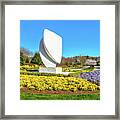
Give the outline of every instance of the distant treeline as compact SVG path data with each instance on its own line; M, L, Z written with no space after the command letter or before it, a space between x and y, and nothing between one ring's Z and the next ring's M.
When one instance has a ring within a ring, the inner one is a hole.
M62 57L61 63L59 64L57 64L57 66L66 67L76 67L74 68L83 67L85 65L95 65L99 66L100 64L100 57L98 56L99 57L84 56L76 56L72 57L66 57L68 58ZM39 52L34 53L34 54L28 50L24 48L21 48L20 51L20 65L31 64L35 64L39 65L44 66L44 65L40 57L40 56Z

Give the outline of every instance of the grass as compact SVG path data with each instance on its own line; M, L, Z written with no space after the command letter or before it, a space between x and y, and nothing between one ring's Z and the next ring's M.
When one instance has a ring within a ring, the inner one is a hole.
M66 94L39 94L29 93L21 92L20 97L21 100L100 100L100 94L76 94L72 95L74 94L68 94L70 95Z

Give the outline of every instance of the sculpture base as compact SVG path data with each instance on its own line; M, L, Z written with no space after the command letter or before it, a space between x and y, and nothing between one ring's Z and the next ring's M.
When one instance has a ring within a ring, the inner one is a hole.
M45 68L39 68L39 72L42 73L49 73L62 74L62 68L60 67L45 67L47 68L43 67Z

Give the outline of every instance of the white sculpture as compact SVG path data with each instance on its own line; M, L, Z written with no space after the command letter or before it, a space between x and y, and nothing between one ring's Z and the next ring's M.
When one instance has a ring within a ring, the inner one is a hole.
M54 32L47 29L44 29L43 37L41 41L40 42L40 56L44 64L47 68L56 68L56 65L60 63L61 62L62 54L62 37L61 37L57 34ZM45 71L47 71L46 69Z

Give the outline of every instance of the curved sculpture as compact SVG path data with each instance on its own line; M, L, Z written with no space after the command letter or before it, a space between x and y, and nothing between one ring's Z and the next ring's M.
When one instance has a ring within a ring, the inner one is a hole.
M62 54L62 37L61 37L57 34L54 32L47 29L44 29L43 37L41 41L40 42L40 56L43 62L46 67L56 67L57 62L59 64L61 62Z

